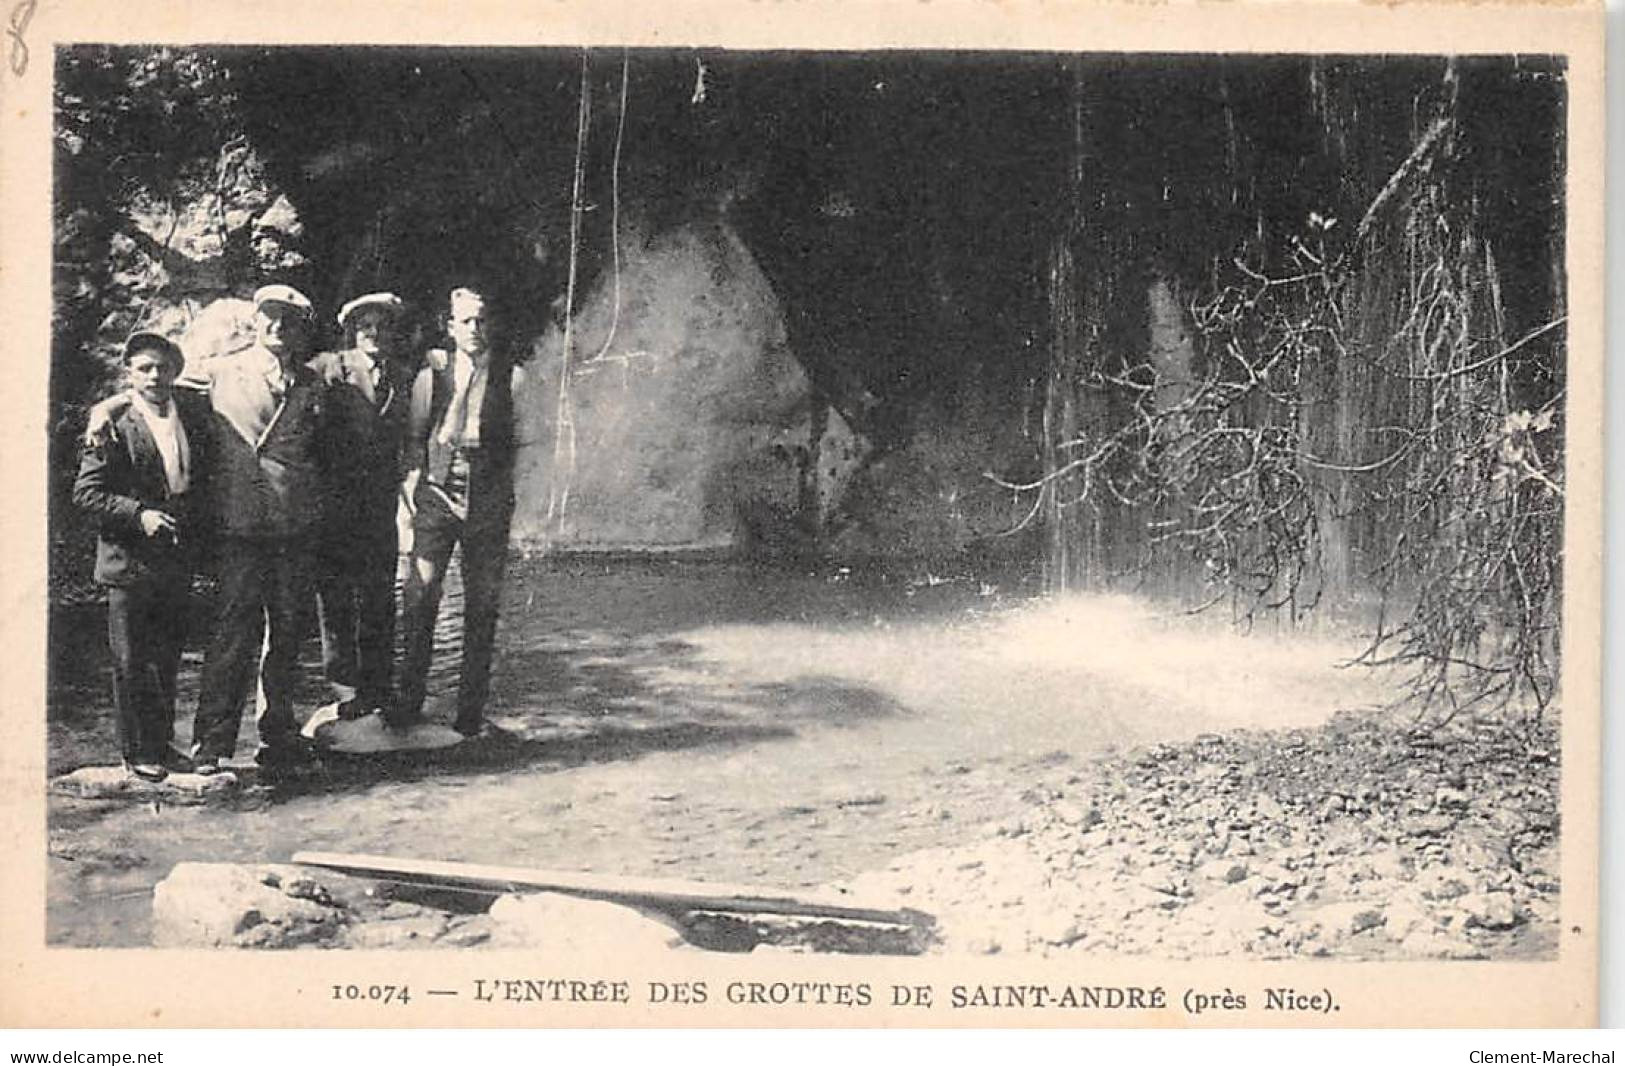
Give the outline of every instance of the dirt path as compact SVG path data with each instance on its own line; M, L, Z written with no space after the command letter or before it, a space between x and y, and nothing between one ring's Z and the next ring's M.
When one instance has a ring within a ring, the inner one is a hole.
M304 848L796 886L838 881L884 865L899 854L971 840L1019 811L1022 781L1111 748L1184 739L1235 726L1308 725L1375 698L1367 678L1333 668L1342 649L1326 643L1246 639L1159 620L1124 600L1027 605L971 582L908 585L840 573L807 575L732 566L532 566L508 602L492 717L515 738L483 757L409 763L344 765L296 791L252 790L231 806L157 808L52 798L49 936L56 944L145 944L151 886L181 860L276 861ZM53 767L64 769L107 744L105 697L95 703L93 670L59 671L53 706Z

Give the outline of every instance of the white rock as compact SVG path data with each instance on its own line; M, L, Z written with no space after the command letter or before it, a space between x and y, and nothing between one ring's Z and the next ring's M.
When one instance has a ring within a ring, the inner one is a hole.
M1313 912L1312 918L1318 921L1325 935L1334 939L1339 939L1356 936L1368 930L1383 926L1386 920L1383 905L1361 901L1344 901L1323 906Z
M1432 900L1444 900L1453 899L1465 895L1471 891L1471 878L1466 872L1451 864L1444 864L1426 867L1418 873L1415 882L1423 897Z
M1254 808L1260 819L1271 822L1280 822L1286 817L1284 810L1276 800L1267 794L1260 792L1254 796Z
M310 881L308 872L293 868L285 880L272 872L282 868L181 862L153 889L152 936L155 947L248 947L281 948L318 944L331 940L345 925L349 915L343 906L306 897L327 895L304 888ZM290 895L285 885L299 888L300 896Z
M1431 911L1419 900L1406 897L1397 897L1389 902L1385 909L1386 920L1383 930L1392 940L1404 942L1418 929L1431 935L1437 924Z
M414 917L364 922L350 927L345 933L345 946L362 949L389 949L422 947L433 942L448 928L448 918L440 914L425 914Z
M1234 884L1245 880L1252 874L1246 863L1228 859L1215 859L1201 865L1198 871L1203 878L1228 884Z
M1456 904L1466 916L1466 925L1490 929L1508 929L1520 923L1521 917L1511 895L1504 892L1470 893L1461 897Z
M88 799L128 798L141 802L157 800L184 803L228 794L238 787L238 778L228 772L208 776L188 773L169 774L162 782L149 782L136 777L122 767L110 766L82 767L53 779L50 783L51 791Z
M562 952L603 952L634 957L640 951L666 951L683 946L682 934L671 924L627 906L551 893L532 893L500 897L490 909L492 948L541 948Z
M365 754L411 750L436 750L450 747L462 742L465 738L452 728L432 722L424 722L405 729L390 729L380 715L368 715L349 721L338 719L337 704L329 704L318 709L305 724L302 734L328 750L349 754Z
M1061 800L1052 805L1051 810L1058 820L1069 826L1088 826L1100 822L1099 810L1092 806L1085 806L1069 800Z
M1469 806L1470 798L1465 791L1448 787L1438 789L1434 796L1434 805L1441 809L1465 809Z

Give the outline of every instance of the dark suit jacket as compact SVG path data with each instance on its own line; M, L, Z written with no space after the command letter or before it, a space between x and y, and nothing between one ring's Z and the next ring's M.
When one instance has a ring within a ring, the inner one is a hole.
M394 542L398 489L403 474L403 453L411 401L413 371L393 360L382 360L380 380L375 388L363 355L353 350L321 353L308 365L327 383L332 433L337 443L329 469L327 523L333 538L362 541L385 536Z
M246 354L209 359L196 368L207 387L214 415L210 473L213 509L218 515L221 532L228 536L267 539L302 539L315 535L323 515L326 473L343 444L336 439L324 381L306 366L293 367L291 385L281 397L273 395L265 373L270 356L251 348Z
M211 442L209 404L200 398L177 392L174 402L186 435L189 458L189 486L179 497L171 493L158 448L144 419L130 406L114 419L103 443L85 448L73 492L74 504L96 518L99 528L95 580L107 586L128 587L143 581L183 578L196 566L209 523L205 506ZM166 512L177 521L180 535L173 541L165 537L148 537L143 533L138 514L146 508Z

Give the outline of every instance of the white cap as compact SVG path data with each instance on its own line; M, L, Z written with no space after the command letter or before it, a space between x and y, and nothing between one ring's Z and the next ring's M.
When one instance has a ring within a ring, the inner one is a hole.
M253 304L256 310L268 303L277 303L293 308L308 318L313 316L313 306L310 300L295 288L282 284L272 284L260 288L254 293Z
M349 318L358 311L371 308L383 310L392 315L399 315L404 309L404 303L399 296L388 292L377 292L356 297L345 304L338 313L337 320L341 328L347 327Z

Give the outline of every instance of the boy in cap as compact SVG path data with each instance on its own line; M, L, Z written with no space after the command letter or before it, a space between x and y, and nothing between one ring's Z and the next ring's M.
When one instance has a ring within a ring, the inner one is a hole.
M403 449L413 381L413 370L400 359L398 329L405 305L395 294L382 292L360 296L346 303L336 316L350 343L346 349L317 356L309 365L327 382L334 419L343 440L331 470L316 586L325 672L343 719L387 708L393 699L391 679L395 628L395 579L399 550L397 525Z
M186 627L187 601L200 536L203 457L207 451L208 407L196 397L176 395L173 385L185 362L180 349L163 335L138 331L127 340L122 356L130 386L129 401L96 442L85 447L74 489L74 504L96 518L99 526L95 580L107 588L109 640L118 731L125 765L133 777L159 782L170 772L192 769L186 757L172 746L177 674Z
M209 477L211 511L218 525L217 555L219 592L212 634L206 648L194 732L194 759L197 773L213 774L234 754L242 708L258 673L265 704L259 720L260 748L255 761L273 773L309 758L292 712L294 676L311 594L311 556L320 523L327 458L337 451L323 380L307 367L312 321L311 301L293 287L273 283L254 293L255 343L243 353L206 360L179 384L207 392L213 416ZM119 397L93 409L89 435L96 436L99 421L119 415Z
M455 728L467 737L482 733L513 502L513 470L515 450L514 394L522 385L522 372L505 352L490 345L485 296L471 288L456 288L450 294L446 330L454 345L450 353L434 352L414 383L405 463L410 469L406 483L414 511L413 549L403 597L404 656L401 671L399 704L387 719L393 726L410 726L420 720L432 654L434 631L447 563L460 541L464 597L464 636Z

